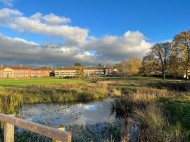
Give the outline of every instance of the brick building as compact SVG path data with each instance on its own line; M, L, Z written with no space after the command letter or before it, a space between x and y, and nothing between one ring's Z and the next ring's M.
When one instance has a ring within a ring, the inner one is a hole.
M50 70L43 69L37 68L39 69L34 69L27 66L21 66L23 65L17 66L5 66L1 65L0 70L0 78L23 78L38 77L49 77L50 75Z

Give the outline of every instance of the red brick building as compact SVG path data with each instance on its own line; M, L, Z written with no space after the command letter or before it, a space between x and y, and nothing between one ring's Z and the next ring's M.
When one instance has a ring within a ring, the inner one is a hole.
M17 66L2 66L1 64L0 71L0 78L23 78L38 77L49 77L50 75L50 70L46 69L38 68L31 68L27 66L21 66L23 65Z

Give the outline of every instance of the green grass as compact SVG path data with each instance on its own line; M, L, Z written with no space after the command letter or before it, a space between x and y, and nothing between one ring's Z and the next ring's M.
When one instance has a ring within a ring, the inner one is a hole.
M81 83L90 81L87 79L69 78L68 79L64 78L53 78L47 77L49 78L34 78L16 79L0 79L0 86L5 86L3 87L12 86L17 86L34 85L38 85L54 83ZM134 76L130 77L126 77L124 81L123 77L97 77L98 80L102 81L116 81L118 85L116 86L119 86L118 82L120 83L121 81L121 86L126 87L127 89L126 85L122 85L127 83L132 84L131 86L136 86L138 85L133 85L133 82L135 84L139 84L140 86L145 85L149 84L147 83L165 82L180 82L183 80L173 79L167 79L163 81L162 78L152 77L151 77Z
M34 85L39 85L48 84L57 83L55 84L60 83L82 83L87 81L79 79L73 78L68 79L62 78L26 78L24 79L0 79L0 86L6 87L11 86L19 86Z

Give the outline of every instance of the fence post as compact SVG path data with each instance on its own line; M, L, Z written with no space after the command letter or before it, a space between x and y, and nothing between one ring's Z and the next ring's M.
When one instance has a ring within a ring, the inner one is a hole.
M57 129L64 131L65 131L65 127L62 126ZM58 140L57 140L53 140L53 142L62 142Z
M4 126L4 142L14 142L14 125L7 123L5 123Z

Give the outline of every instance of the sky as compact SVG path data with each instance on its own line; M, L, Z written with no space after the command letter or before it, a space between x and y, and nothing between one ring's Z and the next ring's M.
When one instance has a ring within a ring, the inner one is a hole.
M85 65L90 66L98 65L99 63L112 65L126 59L133 57L137 57L142 58L148 52L152 45L159 42L172 41L174 36L184 30L190 29L190 0L26 0L0 0L0 64L7 65L18 65L20 64L32 66L53 66L74 65L75 62L79 62Z

